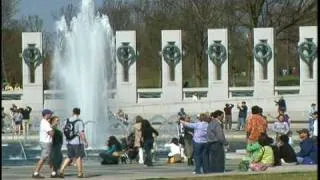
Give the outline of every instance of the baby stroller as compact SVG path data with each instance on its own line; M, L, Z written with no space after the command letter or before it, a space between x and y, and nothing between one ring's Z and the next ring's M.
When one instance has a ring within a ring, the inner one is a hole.
M127 159L129 159L130 163L131 164L133 160L135 160L137 161L138 154L138 150L134 146L135 137L133 131L132 134L131 132L127 138L123 138L122 141L123 148L125 153L121 156L121 163L127 163Z

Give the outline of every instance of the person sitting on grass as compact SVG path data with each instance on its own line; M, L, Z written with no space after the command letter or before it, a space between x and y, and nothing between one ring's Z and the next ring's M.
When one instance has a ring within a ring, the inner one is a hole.
M258 141L259 143L262 147L259 151L259 153L252 162L249 166L252 171L264 171L269 167L273 166L274 164L274 154L271 146L269 146L273 143L273 139L267 136L267 134L263 133L261 133L261 134Z
M289 143L289 137L286 135L282 135L279 137L279 141L278 145L279 149L279 154L281 162L281 165L293 165L297 164L297 160L296 155L293 148L292 147Z
M315 145L310 137L310 133L309 133L308 129L302 129L298 131L297 132L301 140L300 145L300 152L297 153L297 160L299 164L317 164L317 146Z
M170 148L170 152L168 154L168 163L181 163L182 161L180 148L179 144L179 140L176 138L172 138L171 142L170 144L166 144L163 146L168 147Z
M263 147L257 142L259 141L254 141L248 140L247 146L246 147L247 155L243 157L239 165L239 170L242 171L248 171L249 167L249 164L253 161L258 158L260 150Z
M120 142L117 140L115 136L110 136L108 141L107 144L108 148L107 150L100 153L99 152L99 156L103 159L101 163L102 164L118 164L119 162L120 155L120 151L122 150Z

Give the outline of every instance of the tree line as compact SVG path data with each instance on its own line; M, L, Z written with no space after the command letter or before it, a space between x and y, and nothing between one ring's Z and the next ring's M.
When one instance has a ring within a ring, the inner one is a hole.
M253 79L253 58L252 54L253 44L253 28L264 27L273 27L275 34L275 61L276 67L299 66L299 59L297 55L297 45L299 38L299 26L317 26L317 0L311 0L105 0L101 7L96 7L96 11L107 15L114 31L121 30L135 30L137 34L137 48L139 55L137 62L137 69L138 87L161 87L161 58L158 53L161 49L161 30L182 30L182 47L186 54L183 58L183 79L194 87L207 86L207 56L206 52L208 44L207 39L207 29L214 28L228 28L228 34L229 80L236 78L235 74L245 71L247 74L246 79L248 86ZM2 55L2 77L13 83L22 83L21 65L22 61L18 55L21 51L21 31L44 31L42 18L35 15L30 15L18 20L13 18L17 11L18 0L2 0L2 7ZM44 32L44 51L46 55L44 64L45 81L50 81L50 64L54 45L54 33ZM57 19L64 15L69 25L78 10L73 3L52 12L52 17Z

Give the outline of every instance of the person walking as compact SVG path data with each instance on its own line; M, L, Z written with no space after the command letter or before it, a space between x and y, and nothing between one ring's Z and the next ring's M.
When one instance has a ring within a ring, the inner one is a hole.
M243 130L245 129L245 125L247 116L247 112L248 108L245 101L242 101L241 105L238 104L237 107L239 110L238 121L238 125L237 130Z
M52 166L52 170L51 177L53 178L57 176L57 172L59 169L63 159L62 151L61 150L63 142L63 135L61 131L58 127L60 122L60 120L58 116L52 116L49 120L50 123L54 133L53 132L51 151L49 158L50 156L50 165Z
M143 119L141 116L136 116L136 123L134 125L135 132L135 136L133 137L135 137L134 146L137 150L138 149L139 164L144 164L144 160L142 159L144 159L142 146L141 140L142 136L141 127Z
M224 118L224 114L221 110L217 110L212 113L212 118L208 125L207 129L207 133L208 141L206 148L206 152L208 153L208 172L210 173L223 172L225 171L225 151L224 147L228 146L223 130L220 125Z
M224 109L225 117L225 127L226 131L227 129L231 130L232 124L232 108L235 106L232 104L226 104Z
M142 139L143 147L145 151L146 155L144 162L145 166L153 166L152 161L151 149L153 148L154 138L154 136L158 136L159 134L151 125L148 120L143 120L142 123L141 129L142 135Z
M85 155L84 148L89 146L86 137L84 129L84 124L82 120L80 118L80 109L78 108L73 108L73 110L72 117L68 118L66 123L64 127L64 135L66 136L67 146L67 153L68 157L66 158L61 166L59 174L59 177L63 178L64 176L64 171L65 169L71 161L71 160L75 159L77 168L78 178L82 178L84 177L83 170L83 164L82 160Z
M201 113L199 117L199 122L193 123L188 122L184 121L180 121L180 123L187 127L194 129L193 142L194 151L195 165L195 174L201 174L201 167L204 174L208 172L208 166L207 159L204 159L205 155L205 148L207 141L207 135L208 119L209 119L205 113Z
M49 120L53 113L52 111L48 109L44 109L42 112L42 117L43 117L40 122L39 137L40 145L41 149L41 153L40 160L38 161L33 173L32 177L35 178L44 178L44 176L40 175L40 171L42 167L48 158L50 154L52 145L52 137L54 134L53 130L52 129L48 120Z

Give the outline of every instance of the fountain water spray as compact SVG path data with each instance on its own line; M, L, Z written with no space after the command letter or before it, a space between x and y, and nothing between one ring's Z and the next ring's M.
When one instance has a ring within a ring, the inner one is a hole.
M64 17L56 23L56 28L58 36L54 55L52 77L53 81L51 84L59 84L59 88L63 91L65 104L64 108L68 114L71 114L73 108L78 106L81 110L81 118L86 124L85 128L87 137L89 142L89 147L96 148L103 146L108 132L108 117L107 113L108 105L108 91L110 82L114 73L114 56L115 48L113 31L111 27L107 16L99 14L95 15L94 4L93 0L82 0L80 10L76 17L73 17L69 28Z

